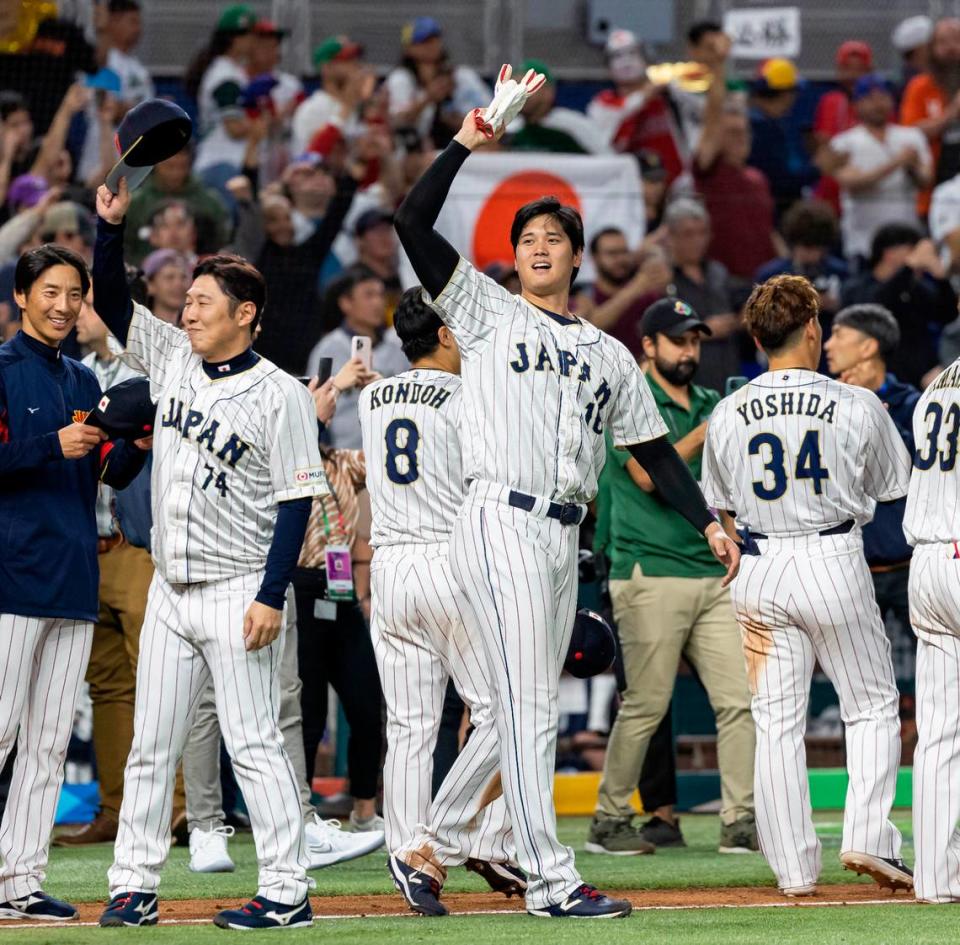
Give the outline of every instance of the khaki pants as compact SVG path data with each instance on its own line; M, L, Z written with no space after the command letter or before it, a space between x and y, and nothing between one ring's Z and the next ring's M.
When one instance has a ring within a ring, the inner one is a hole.
M125 766L132 742L136 671L141 629L145 612L147 595L154 571L150 555L145 549L122 543L99 557L100 575L100 614L93 632L93 642L86 676L93 708L93 739L101 796L101 812L118 818L123 791ZM185 810L182 777L178 777L174 810Z
M721 819L726 825L753 811L753 783L755 736L741 639L727 590L721 587L721 578L686 578L644 577L637 565L630 580L610 580L610 592L621 643L626 682L622 704L609 739L598 803L598 814L615 817L633 814L629 799L636 788L650 740L670 704L681 654L695 667L703 683L716 716L721 787Z

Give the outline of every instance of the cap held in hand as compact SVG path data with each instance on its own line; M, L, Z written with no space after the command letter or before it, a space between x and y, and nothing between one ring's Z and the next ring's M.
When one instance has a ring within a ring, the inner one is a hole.
M86 425L97 427L105 431L110 439L121 439L134 440L152 435L156 408L150 397L150 385L148 379L141 377L130 378L111 387L104 393L94 410L90 412L84 421Z
M119 193L119 182L121 177L125 177L130 191L135 190L147 177L155 165L179 152L189 142L192 132L192 122L184 110L174 103L161 99L148 99L131 109L126 115L117 130L115 142L120 159L107 175L105 182L110 191L115 194Z

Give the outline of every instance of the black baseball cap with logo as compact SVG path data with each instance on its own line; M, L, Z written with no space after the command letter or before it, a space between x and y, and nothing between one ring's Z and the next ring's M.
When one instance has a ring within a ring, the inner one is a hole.
M107 175L105 182L112 193L118 193L120 177L126 177L129 190L133 191L145 180L155 165L177 154L189 142L192 132L192 122L184 110L174 103L163 99L149 99L129 110L117 129L115 142L120 159Z
M697 330L708 336L712 336L712 331L691 306L679 299L668 297L652 303L645 311L640 324L641 336L648 337L661 333L673 338L678 337L688 330Z
M97 405L84 420L85 424L103 429L111 439L121 438L130 440L143 438L152 434L156 408L150 397L150 382L144 377L134 377L121 382L109 388L103 395Z

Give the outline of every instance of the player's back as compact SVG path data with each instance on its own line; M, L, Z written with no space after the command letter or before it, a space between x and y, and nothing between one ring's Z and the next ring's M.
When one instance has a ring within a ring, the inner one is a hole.
M904 532L910 544L951 543L960 540L960 474L957 469L958 447L960 440L960 358L938 376L925 390L914 411L913 428L916 446L904 519Z
M899 434L874 392L844 384L808 370L788 369L765 373L720 402L710 421L703 471L706 492L715 502L724 497L741 522L756 534L793 535L820 532L852 522L862 526L872 518L876 501L886 501L903 496L908 459Z
M413 369L367 386L360 395L359 410L372 514L371 546L375 547L407 543L430 543L447 541L464 497L464 490L459 426L462 414L461 377L439 370Z

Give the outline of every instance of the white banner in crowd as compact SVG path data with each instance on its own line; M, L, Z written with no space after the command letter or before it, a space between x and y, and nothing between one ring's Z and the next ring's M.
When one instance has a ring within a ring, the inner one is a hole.
M723 29L732 39L732 54L734 58L761 60L776 57L793 58L799 55L801 47L800 9L795 7L726 10L723 19Z
M623 230L630 246L637 246L644 236L645 220L641 178L635 157L622 155L592 156L559 155L523 152L472 155L458 173L436 227L461 254L482 269L496 261L512 265L513 253L509 237L514 214L520 206L545 195L556 195L563 203L575 206L584 218L586 244L601 229L612 226ZM586 253L580 279L592 280L593 263ZM416 280L405 260L404 285L414 284Z

